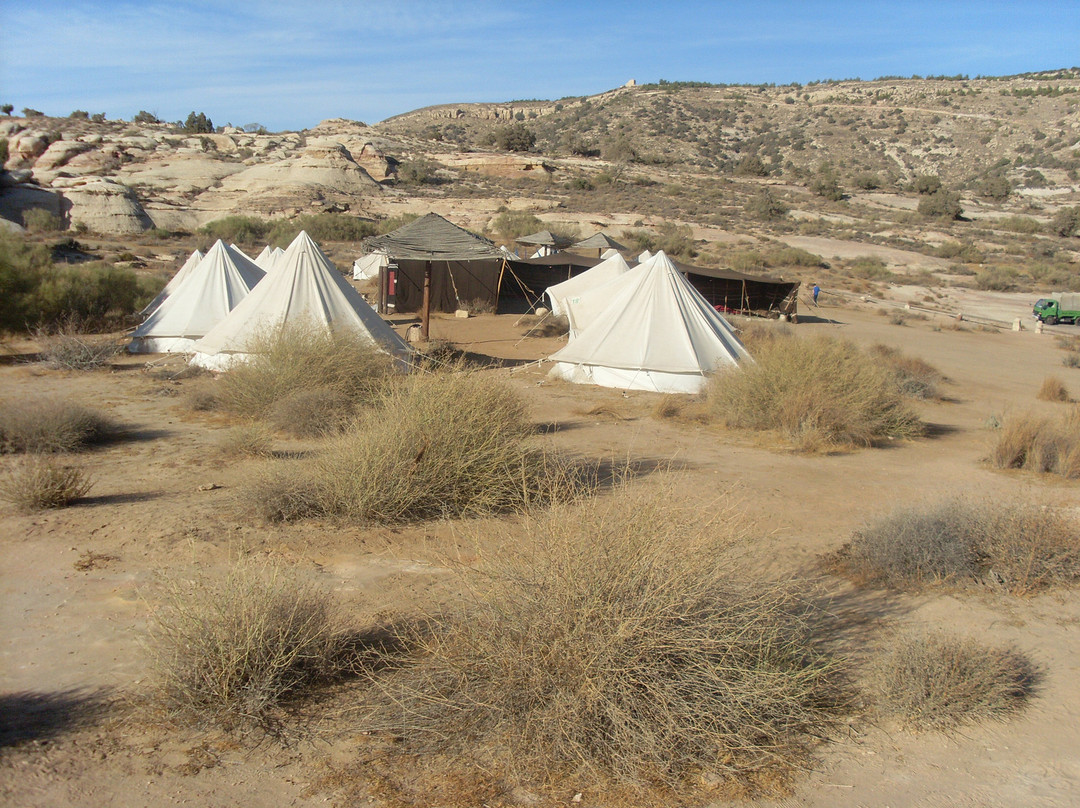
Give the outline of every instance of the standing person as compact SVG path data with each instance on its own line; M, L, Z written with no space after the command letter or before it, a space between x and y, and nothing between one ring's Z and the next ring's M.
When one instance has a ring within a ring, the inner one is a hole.
M816 282L812 288L812 299L815 306L819 305L818 304L818 299L820 291L820 288Z

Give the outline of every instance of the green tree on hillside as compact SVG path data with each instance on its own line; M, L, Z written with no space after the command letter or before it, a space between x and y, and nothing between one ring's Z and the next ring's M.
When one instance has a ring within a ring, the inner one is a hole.
M184 132L198 134L214 133L214 127L212 121L202 112L196 113L193 111L189 113L183 125Z

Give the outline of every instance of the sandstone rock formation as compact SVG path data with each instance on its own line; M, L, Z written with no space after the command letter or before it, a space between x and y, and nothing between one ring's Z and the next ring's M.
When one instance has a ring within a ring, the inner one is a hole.
M64 197L66 217L72 226L83 225L95 232L120 235L137 234L155 226L142 207L133 189L114 180L103 178L61 178L54 179L53 185Z

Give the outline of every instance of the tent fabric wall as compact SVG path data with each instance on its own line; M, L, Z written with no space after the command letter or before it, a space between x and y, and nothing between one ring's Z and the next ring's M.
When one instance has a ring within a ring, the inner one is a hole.
M246 256L218 240L202 260L191 270L177 287L147 318L133 333L128 350L133 353L189 352L195 341L205 335L228 315L264 277L264 271Z
M601 313L563 348L549 358L556 362L551 372L554 376L576 382L584 382L626 389L639 389L660 392L696 392L705 384L705 375L723 366L735 366L742 361L749 361L749 355L730 326L695 289L661 250L650 260L614 280L618 287ZM574 322L574 303L567 303L569 318Z

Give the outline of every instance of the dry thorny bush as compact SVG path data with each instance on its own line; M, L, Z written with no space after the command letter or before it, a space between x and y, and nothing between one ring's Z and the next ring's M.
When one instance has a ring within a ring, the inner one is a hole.
M77 451L113 438L118 433L118 426L106 416L98 411L67 399L45 396L0 400L0 453L43 452L60 452Z
M918 730L945 730L980 719L1003 717L1021 707L1031 693L1035 676L1033 665L1024 655L1013 649L988 646L972 639L923 631L896 635L874 658L869 671L868 682L876 710L884 716L896 719L906 727Z
M520 782L542 790L570 780L580 787L624 789L639 796L650 789L693 789L705 781L761 782L799 762L849 704L839 661L825 652L810 618L813 608L796 592L748 573L736 557L744 537L740 519L726 507L713 516L674 505L671 485L649 494L620 487L613 496L577 505L560 505L528 517L519 533L498 543L477 565L452 565L460 576L461 602L418 623L424 627L408 636L412 657L376 678L367 698L368 727L402 739L400 785L409 779L414 754L421 753L462 772L482 770L508 784Z
M1080 578L1080 533L1061 512L1033 505L954 499L933 504L903 507L858 529L850 542L829 560L833 567L863 583L915 590L936 585L968 586L987 585L1021 596L1053 586L1071 583Z
M1065 414L1054 418L1045 417L1030 412L1012 414L1003 418L995 434L995 441L990 456L990 461L995 467L1005 469L1022 469L1032 471L1057 474L1068 479L1080 478L1080 409L1072 405Z
M162 577L157 587L145 593L153 608L146 644L155 674L156 698L152 704L174 718L202 725L215 725L237 730L273 727L284 702L309 692L312 686L338 677L352 665L349 637L343 630L332 594L299 569L281 564L244 558L234 561L223 574L215 575L199 570L191 575L172 574Z
M24 459L7 469L0 477L0 499L11 503L19 510L26 512L65 507L86 495L93 483L84 470L65 463L61 458L52 456L37 456Z
M503 382L483 373L414 374L398 380L382 394L376 406L362 411L347 431L330 439L317 455L298 464L269 466L251 489L255 503L267 518L288 520L312 516L336 516L362 523L399 523L426 519L507 512L579 495L596 484L586 467L535 447L529 439L535 433L521 398Z
M742 363L738 368L716 373L706 389L706 407L712 418L729 428L778 431L802 451L816 451L857 446L870 446L888 439L916 437L924 433L924 425L905 400L899 377L890 365L886 365L848 341L822 336L800 339L779 333L767 339L752 340L754 363Z

